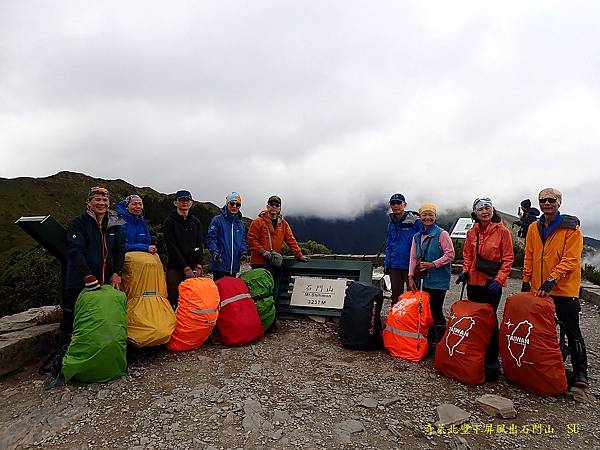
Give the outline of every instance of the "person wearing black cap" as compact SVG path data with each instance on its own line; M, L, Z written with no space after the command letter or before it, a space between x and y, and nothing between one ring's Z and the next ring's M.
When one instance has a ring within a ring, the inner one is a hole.
M175 195L174 205L176 209L164 220L163 230L168 256L166 279L169 302L176 309L178 302L178 286L185 279L202 275L203 242L204 236L200 220L190 213L193 203L192 194L186 190L179 190Z
M390 220L387 227L387 233L385 250L384 269L384 273L389 274L392 286L392 291L391 304L394 305L397 301L399 296L403 294L405 287L408 283L408 275L410 251L413 236L423 228L417 212L413 211L405 211L406 203L404 195L397 193L392 195L389 201L391 212L389 215Z
M251 252L250 263L253 268L262 267L272 270L273 267L280 267L282 263L281 251L284 242L287 244L294 255L300 261L308 261L308 257L304 256L296 240L288 223L281 215L281 198L273 194L268 200L266 210L262 211L257 218L253 220L249 228L247 239L248 243L248 248Z
M518 212L519 220L513 222L513 226L515 225L520 227L517 233L518 237L525 238L530 224L534 222L539 218L540 212L537 208L531 206L531 202L530 199L524 199L520 204Z

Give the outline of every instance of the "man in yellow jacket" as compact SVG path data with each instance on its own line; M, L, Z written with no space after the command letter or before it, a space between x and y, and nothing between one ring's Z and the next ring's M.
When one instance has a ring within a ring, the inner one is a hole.
M538 296L550 295L555 304L557 317L562 323L568 342L574 377L574 385L581 388L588 388L586 348L579 324L579 313L581 309L579 301L579 294L581 278L581 256L583 245L583 237L579 227L579 220L576 216L561 215L558 210L562 201L562 193L555 188L545 188L539 194L540 208L543 214L540 219L529 226L526 239L522 292L529 292L533 288Z

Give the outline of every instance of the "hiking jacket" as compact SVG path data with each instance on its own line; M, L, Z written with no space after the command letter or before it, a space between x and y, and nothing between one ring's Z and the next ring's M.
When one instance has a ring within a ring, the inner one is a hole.
M83 289L85 285L84 278L89 275L94 275L101 285L108 284L113 273L121 274L123 269L125 249L125 239L122 226L125 222L116 212L109 210L102 220L102 225L98 224L95 215L89 210L73 219L69 225L67 232L68 253L65 280L65 289Z
M550 293L554 296L578 297L581 283L581 255L583 247L583 237L579 227L579 220L576 216L564 215L559 215L558 220L550 225L549 233L544 242L542 239L545 223L543 215L538 221L531 224L528 230L526 241L523 275L523 282L531 282L532 292L537 291L545 280L552 277L557 283Z
M234 274L240 272L240 258L248 253L242 213L240 212L233 214L229 212L226 206L221 209L221 213L212 219L208 229L206 244L211 254L211 261L209 266L209 270L219 271ZM221 258L221 263L216 261Z
M507 279L510 275L511 270L514 259L511 232L500 222L496 223L489 223L485 229L482 229L479 223L475 223L473 227L468 230L463 250L463 266L462 271L469 273L469 285L485 286L488 279L494 279L499 282L502 286L507 287ZM502 262L502 264L496 277L492 277L481 272L476 269L477 241L477 234L479 234L479 253L481 257L489 260Z
M386 243L385 250L384 267L407 270L409 266L410 251L412 243L412 239L415 234L422 229L422 224L417 213L413 211L405 211L399 221L393 213L388 214L390 219L387 228Z
M126 208L125 201L122 201L116 204L116 209L126 223L123 226L126 242L125 247L125 251L141 251L148 252L149 246L151 243L151 237L145 220L143 216L136 216L130 213Z
M203 255L203 243L204 235L201 223L193 214L189 213L185 219L174 210L170 213L163 223L163 232L168 254L168 259L167 268L183 271L187 266L193 270L195 266L202 263Z
M428 270L423 280L423 287L431 289L449 290L451 270L451 262L454 258L455 254L454 247L447 231L444 230L434 223L428 230L423 230L414 235L411 247L409 275L413 277L416 264L418 259L429 262L433 262L436 268Z
M302 256L302 252L297 242L287 221L281 216L277 216L277 226L274 228L271 220L266 210L260 213L258 217L252 221L248 231L248 247L251 252L250 264L263 265L269 264L266 259L261 255L266 251L274 251L281 253L282 246L284 242L288 245L294 255L298 258ZM271 237L272 247L269 242L269 232Z

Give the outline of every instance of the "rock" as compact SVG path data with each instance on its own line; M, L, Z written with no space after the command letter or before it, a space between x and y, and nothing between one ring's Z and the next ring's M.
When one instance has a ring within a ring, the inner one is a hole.
M339 430L345 431L352 434L365 431L363 424L359 421L354 419L350 419L342 422L338 424L336 428Z
M108 389L102 389L98 392L97 397L99 400L103 400L107 398L109 396L110 392Z
M277 409L276 408L273 412L273 414L272 421L277 424L277 423L281 423L283 424L291 422L292 420L291 416L285 411Z
M44 325L48 324L59 323L62 317L62 310L60 306L54 305L56 306L44 306L36 308L32 308L24 312L6 316L0 317L0 335L21 330L39 325Z
M144 436L145 437L140 438L140 445L145 446L149 444L150 443L150 439L148 437Z
M488 414L493 417L510 418L515 418L517 414L512 400L495 394L486 394L476 398L476 402L480 408L484 410Z
M243 409L245 414L253 414L251 413L261 414L263 410L262 407L258 401L248 398L244 401Z
M281 439L283 435L283 431L280 429L271 434L271 439L273 440L277 440Z
M447 449L450 450L471 450L471 448L465 438L460 436L453 436L447 444Z
M20 368L35 359L41 356L46 356L51 353L59 328L59 323L53 323L51 324L39 325L17 331L15 331L0 335L0 375L4 375Z
M253 413L245 415L242 421L242 425L245 431L257 431L260 429L262 420L259 414Z
M361 406L367 408L373 408L377 407L378 403L378 399L374 396L370 394L364 394L360 396L359 396L356 402L358 406Z
M396 396L394 397L386 398L379 401L379 404L385 407L387 407L391 405L396 403L401 400L401 397Z
M465 422L470 418L471 414L454 405L450 404L442 404L435 408L439 419L436 423L436 425L459 425Z
M233 425L237 423L237 419L235 414L231 412L229 413L228 413L224 420L223 425Z

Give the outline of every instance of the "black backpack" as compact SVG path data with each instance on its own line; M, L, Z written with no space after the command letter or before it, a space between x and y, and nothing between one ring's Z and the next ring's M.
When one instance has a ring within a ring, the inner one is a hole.
M352 282L348 288L347 288L339 325L339 332L342 345L351 348L359 350L375 350L382 348L382 327L380 315L383 302L383 291L369 283L361 282Z

